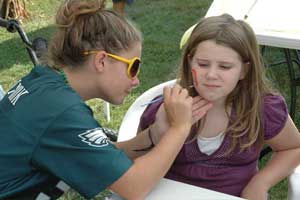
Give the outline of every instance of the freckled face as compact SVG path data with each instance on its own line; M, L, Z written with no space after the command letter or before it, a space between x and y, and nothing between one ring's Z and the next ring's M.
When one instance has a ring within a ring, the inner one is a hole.
M214 40L208 40L200 43L198 45L194 55L190 60L191 67L193 76L193 81L196 91L203 97L208 100L213 102L218 101L225 101L226 97L232 92L238 83L239 80L243 79L245 75L245 71L243 63L240 56L237 52L232 49L228 47L216 44Z

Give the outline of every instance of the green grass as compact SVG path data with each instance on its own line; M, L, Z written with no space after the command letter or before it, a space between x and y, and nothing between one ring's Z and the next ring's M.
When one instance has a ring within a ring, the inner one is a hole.
M126 111L132 103L142 92L159 83L175 78L181 53L179 49L179 42L181 37L185 30L196 22L200 17L204 16L212 0L203 0L199 1L191 0L174 0L170 1L162 0L137 0L130 6L126 6L126 12L131 20L135 22L142 31L144 35L143 52L142 58L143 62L140 77L141 82L140 86L129 95L122 106L111 106L111 122L106 122L103 110L103 102L100 100L92 100L87 103L94 109L96 119L103 125L117 130ZM25 74L32 68L32 64L17 33L12 34L0 29L0 83L6 91L12 84ZM54 14L57 7L61 0L36 0L34 1L26 1L31 15L31 20L24 21L23 26L30 39L40 36L49 39L53 29ZM268 76L272 79L274 84L284 94L289 104L289 80L287 74L287 68L283 65L268 69ZM270 199L274 200L281 199L286 199L287 185L286 180L275 186L271 191ZM273 48L267 48L265 58L268 63L273 62L279 58L282 57L283 53ZM72 190L59 200L78 200L83 198ZM108 192L106 191L95 198L101 200ZM299 122L299 116L297 113L295 122ZM266 157L261 164L262 166L267 161Z

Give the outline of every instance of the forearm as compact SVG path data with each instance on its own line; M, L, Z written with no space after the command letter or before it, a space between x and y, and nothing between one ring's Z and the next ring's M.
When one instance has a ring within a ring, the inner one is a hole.
M294 149L281 151L273 153L272 157L268 162L265 167L258 172L252 179L251 181L253 181L260 184L261 186L266 188L267 190L279 182L290 174L291 174L295 167L297 167L300 163L300 148L296 148Z
M138 133L136 137L127 141L114 143L120 149L124 150L129 158L134 159L138 157L143 155L148 152L147 148L148 149L150 150L153 145L151 140L151 136L149 132L149 129L146 129Z
M143 198L165 174L170 167L181 148L184 142L187 135L188 130L179 130L184 133L180 134L174 133L179 131L171 128L166 133L161 140L149 153L134 160L134 164L122 178L124 180L130 180L130 185L126 188L123 189L127 191L115 191L120 194L130 195L126 197L130 200L130 196L139 197ZM120 179L119 183L122 184Z

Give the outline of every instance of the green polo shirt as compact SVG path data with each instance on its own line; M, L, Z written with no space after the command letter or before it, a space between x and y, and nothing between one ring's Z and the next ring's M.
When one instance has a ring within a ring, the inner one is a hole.
M37 66L26 76L16 83L3 99L0 104L0 198L16 194L30 189L42 183L46 183L56 179L61 180L87 198L91 198L113 183L123 174L127 171L133 162L120 150L110 143L97 121L93 118L93 114L91 110L82 100L77 93L70 88L64 81L62 76L48 67Z

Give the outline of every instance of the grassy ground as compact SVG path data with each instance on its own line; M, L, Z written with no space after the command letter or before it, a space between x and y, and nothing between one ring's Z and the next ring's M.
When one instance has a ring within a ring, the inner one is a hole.
M199 1L191 0L174 0L170 1L162 0L154 0L150 1L144 0L139 0L125 9L129 18L137 24L144 34L143 63L140 76L141 84L135 91L126 98L124 105L116 107L111 105L111 122L106 122L103 112L103 102L99 100L93 100L88 102L92 107L95 113L95 116L103 125L117 130L126 111L131 104L142 92L159 83L176 77L176 70L180 57L179 42L181 37L185 30L197 21L200 17L204 16L212 0L203 0ZM21 41L17 34L11 34L1 29L0 32L0 83L6 91L17 80L31 69L32 65ZM30 39L40 36L49 38L53 30L52 22L54 13L58 5L61 0L36 0L34 1L28 1L28 8L30 9L31 17L30 21L25 21L23 25ZM286 67L283 65L268 69L268 76L273 80L274 84L284 95L289 103L289 81ZM270 199L286 199L287 183L284 181L271 189ZM282 52L272 48L268 48L265 57L267 62L272 62L283 56ZM73 200L84 199L75 192L70 192L59 200ZM101 199L108 193L106 192L99 195L96 199ZM299 122L299 114L294 121ZM263 166L267 158L261 164Z

